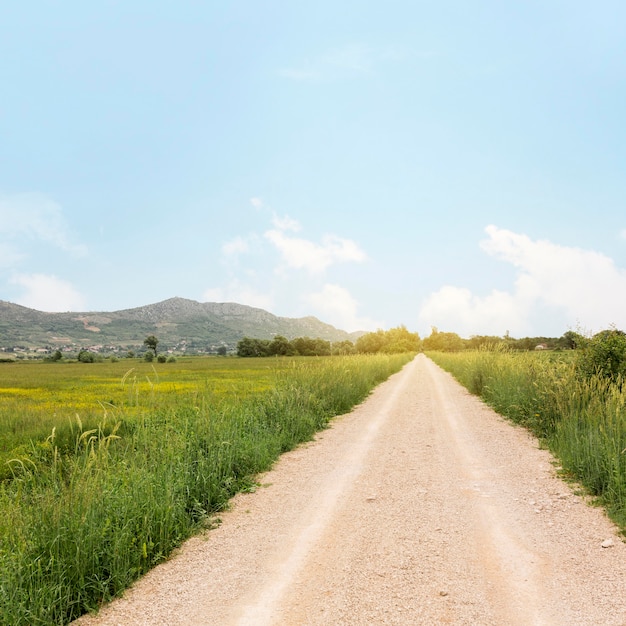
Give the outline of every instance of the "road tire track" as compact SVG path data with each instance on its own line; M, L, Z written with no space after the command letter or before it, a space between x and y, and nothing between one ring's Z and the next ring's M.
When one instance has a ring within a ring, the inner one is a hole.
M524 430L499 417L422 354L380 386L354 412L338 418L316 440L284 455L272 470L259 479L264 486L254 493L237 495L218 528L187 542L174 557L148 574L121 598L103 609L98 616L85 616L76 622L82 626L141 625L358 625L362 624L599 625L626 626L626 546L601 510L590 506L557 476L552 457ZM602 543L611 537L614 546L603 549Z

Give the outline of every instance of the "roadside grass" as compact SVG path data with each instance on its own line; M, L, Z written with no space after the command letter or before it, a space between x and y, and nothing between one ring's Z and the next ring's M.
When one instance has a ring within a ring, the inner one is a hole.
M94 611L171 553L186 538L208 525L212 513L222 510L236 492L254 487L255 475L270 468L280 454L313 437L335 415L343 413L367 397L372 388L407 363L413 354L300 359L278 358L270 365L267 359L219 360L215 363L178 363L168 372L158 369L137 372L137 383L146 375L152 384L129 394L114 378L112 364L86 364L80 370L94 376L89 382L76 375L72 380L55 379L57 363L27 375L33 389L56 389L60 396L84 393L95 402L88 420L70 415L75 409L57 407L56 420L50 418L48 434L19 442L27 451L10 462L11 474L0 483L0 624L40 626L66 624L86 612ZM27 421L47 408L35 392L32 407L24 406ZM57 426L70 419L69 434L60 446ZM19 381L13 380L6 387L19 388ZM94 389L105 391L103 403Z
M479 396L497 412L530 429L555 454L565 473L581 483L606 509L610 517L626 532L626 386L620 377L613 380L598 375L583 377L577 370L573 353L521 353L495 349L455 353L428 353L429 357L452 375L471 392Z

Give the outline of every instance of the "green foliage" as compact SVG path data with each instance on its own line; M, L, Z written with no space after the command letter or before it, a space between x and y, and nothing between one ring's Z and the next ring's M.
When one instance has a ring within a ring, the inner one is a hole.
M149 335L144 341L143 343L145 347L153 352L155 357L157 354L157 348L159 341L155 335Z
M270 343L268 347L269 353L270 355L291 356L295 355L296 351L294 347L290 341L283 336L277 335Z
M583 342L583 347L579 352L578 365L579 371L588 378L597 374L615 380L626 375L626 333L616 329L600 331L590 339Z
M356 350L353 342L349 340L344 340L346 341L333 342L331 346L331 353L334 355L346 355L355 354Z
M237 345L237 355L241 357L256 357L269 356L269 346L270 342L267 340L245 337L239 341Z
M327 356L331 354L331 342L318 338L313 339L308 337L300 337L293 339L292 344L297 355L304 356Z
M423 350L433 350L447 352L454 352L459 351L465 348L465 344L463 339L458 334L450 332L439 332L436 327L432 327L430 336L424 339L423 344Z
M159 363L166 363L167 359L167 356L163 354L159 354L161 355L158 355L157 360Z
M81 350L78 354L77 359L79 362L86 363L94 363L96 360L96 355L89 351L85 350Z
M464 350L492 349L497 347L520 351L531 351L537 349L537 345L549 350L571 350L584 347L586 339L581 335L572 331L567 331L561 338L545 337L541 336L533 337L514 338L508 335L503 336L475 335L466 340L455 333L441 332L434 326L430 336L425 338L423 342L424 350L448 352L453 352Z
M151 382L143 409L136 419L128 419L126 405L118 410L109 405L96 426L78 423L63 441L54 429L46 441L25 446L24 459L15 463L15 477L0 484L0 623L16 626L66 624L117 595L151 567L167 558L172 549L204 525L211 513L223 509L233 494L252 485L256 473L269 469L279 454L310 438L335 415L346 411L365 398L373 387L398 369L409 359L408 355L272 361L285 367L268 373L267 361L257 365L255 360L207 359L203 361L232 367L181 394L160 398ZM210 390L225 376L239 373L238 390L228 399ZM273 382L263 392L244 393L254 367ZM105 363L89 369L111 372L112 364ZM51 375L70 366L44 367ZM182 376L194 363L188 361L179 369ZM126 386L133 376L132 369L122 377ZM129 406L138 399L136 394L129 394ZM138 362L143 374L153 370Z
M257 339L245 337L237 343L237 355L241 357L286 356L329 356L331 353L331 342L317 338L302 337L296 338L291 341L282 336L277 336L272 340Z
M385 353L389 354L411 352L418 352L421 348L421 341L417 333L410 333L403 325L386 331L380 330L366 334L358 338L355 347L357 353L366 354Z
M151 351L147 351L144 355L144 361L147 362L153 362L155 357L154 353Z

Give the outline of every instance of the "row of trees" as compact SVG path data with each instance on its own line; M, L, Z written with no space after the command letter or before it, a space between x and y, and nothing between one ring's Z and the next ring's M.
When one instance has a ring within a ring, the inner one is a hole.
M271 340L245 337L238 342L237 347L237 356L244 357L287 356L301 355L304 356L326 356L332 354L332 347L331 342L320 339L313 339L306 337L297 338L290 341L283 336L278 335Z
M451 332L440 332L436 327L432 327L430 336L425 338L422 343L422 348L426 350L439 351L450 351L473 350L491 346L498 345L515 350L534 350L539 346L545 348L555 350L573 349L580 346L580 342L584 339L581 335L572 331L568 331L562 337L528 337L516 339L507 334L502 337L498 336L478 335L473 336L468 339L461 338L458 334Z
M241 357L284 356L317 356L386 353L415 352L420 349L420 339L418 333L410 333L404 326L385 331L381 330L360 336L355 343L348 340L333 343L319 338L300 337L290 340L280 335L271 340L245 337L237 343L237 355Z

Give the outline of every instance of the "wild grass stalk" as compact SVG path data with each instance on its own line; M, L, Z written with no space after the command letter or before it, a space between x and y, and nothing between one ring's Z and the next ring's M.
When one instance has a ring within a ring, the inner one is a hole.
M72 422L73 445L59 445L56 429L45 441L30 441L27 453L11 462L11 478L0 481L0 624L39 626L65 624L122 592L131 582L169 555L174 547L205 525L211 514L222 509L236 492L253 486L256 473L269 469L279 454L312 437L317 430L325 427L333 416L346 411L365 398L372 388L407 362L408 355L378 356L299 360L282 360L266 375L264 389L253 394L244 382L242 396L216 393L201 386L190 392L159 396L156 384L148 404L127 416L126 409L105 403L99 425Z
M465 353L428 353L433 360L452 374L473 393L477 394L498 412L531 429L559 459L565 472L577 480L602 502L613 519L626 531L626 386L621 378L612 379L599 375L581 376L571 355L567 353L557 354L516 353L503 350L485 350Z

